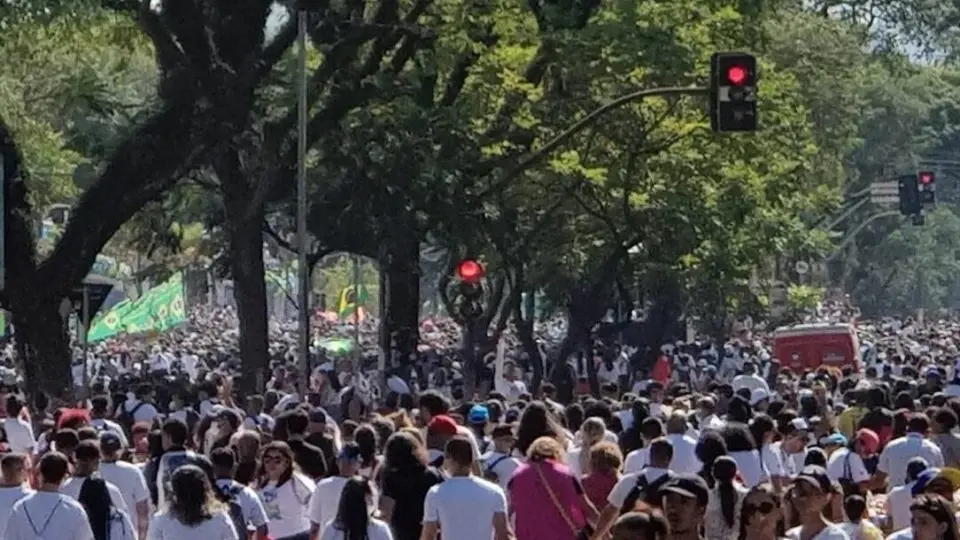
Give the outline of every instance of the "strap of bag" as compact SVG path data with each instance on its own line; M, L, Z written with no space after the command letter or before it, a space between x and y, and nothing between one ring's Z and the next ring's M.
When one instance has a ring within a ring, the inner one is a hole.
M493 473L494 469L503 461L509 457L509 455L502 455L491 463L485 470L486 474Z
M844 467L843 478L848 479L852 481L853 480L852 476L852 472L850 464L850 459L852 454L852 450L848 450L846 457L845 455Z
M575 535L579 533L579 530L575 523L561 504L557 496L550 486L541 468L542 464L537 463L532 465L536 471L540 481L548 494L553 504L571 530Z

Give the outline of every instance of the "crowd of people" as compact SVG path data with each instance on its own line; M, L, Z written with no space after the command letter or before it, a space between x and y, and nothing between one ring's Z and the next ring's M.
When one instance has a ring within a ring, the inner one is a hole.
M369 391L357 364L317 350L317 368L309 384L302 382L282 325L274 325L272 370L264 394L240 396L232 387L237 367L227 332L209 333L209 327L230 327L229 311L218 311L148 345L106 341L90 351L96 362L89 399L75 408L52 409L46 402L24 404L13 379L0 387L0 535L1 539L154 540L437 540L666 540L880 539L959 540L954 496L960 489L960 374L954 321L923 325L907 320L860 324L862 366L797 373L780 366L765 335L746 331L723 343L704 338L664 345L654 366L633 365L633 349L605 344L568 360L569 371L582 380L586 362L593 362L600 393L579 384L572 400L549 381L535 388L515 349L504 339L493 356L491 391L469 399L444 384L397 382L380 395ZM444 323L431 320L424 332L436 331Z

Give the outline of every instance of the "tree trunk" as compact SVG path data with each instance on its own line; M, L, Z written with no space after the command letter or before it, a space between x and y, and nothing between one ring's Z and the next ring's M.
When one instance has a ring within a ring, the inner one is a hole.
M255 209L248 208L253 196L252 184L241 169L239 157L234 149L229 148L217 159L215 168L224 193L225 209L225 222L229 243L231 272L234 282L233 290L239 323L239 345L242 369L242 374L237 389L247 395L262 391L266 382L269 368L268 337L267 294L264 274L263 235L262 226L264 211L262 206Z
M382 351L386 355L388 367L398 368L402 377L407 378L411 367L416 364L419 335L420 281L419 268L419 242L411 230L408 234L394 234L381 249L381 284L380 343Z
M70 402L74 388L71 364L72 357L65 329L66 324L59 311L62 299L45 295L21 300L16 298L12 299L10 307L13 314L13 323L15 327L18 364L23 371L29 403L34 404L37 396L42 393L55 402ZM38 291L43 290L39 287L31 290Z

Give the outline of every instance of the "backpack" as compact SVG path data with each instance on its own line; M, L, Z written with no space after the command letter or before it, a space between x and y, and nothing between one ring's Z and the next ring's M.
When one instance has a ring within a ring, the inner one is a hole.
M126 403L121 403L120 408L120 413L117 419L119 424L129 438L130 438L132 429L135 423L135 415L138 410L146 404L146 402L140 401L133 409L128 411L126 407Z
M221 500L227 507L229 516L236 532L238 539L243 540L248 537L248 527L244 516L242 507L239 502L238 495L243 488L235 485L231 485L220 489Z
M495 483L499 483L499 476L494 470L500 463L509 457L509 455L503 455L498 458L492 462L489 466L485 467L483 471L483 478L491 482Z
M642 469L634 486L625 498L624 503L620 510L621 515L634 511L635 505L640 501L650 507L661 508L660 488L674 477L673 473L668 471L656 480L652 482L648 481Z

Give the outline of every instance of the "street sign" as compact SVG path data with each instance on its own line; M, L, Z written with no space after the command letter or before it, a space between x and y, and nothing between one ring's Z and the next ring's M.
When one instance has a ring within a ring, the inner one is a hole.
M899 203L899 182L875 182L870 185L870 199L872 203L877 204Z
M798 274L803 275L809 272L810 268L808 263L804 261L797 261L795 265L795 270Z

